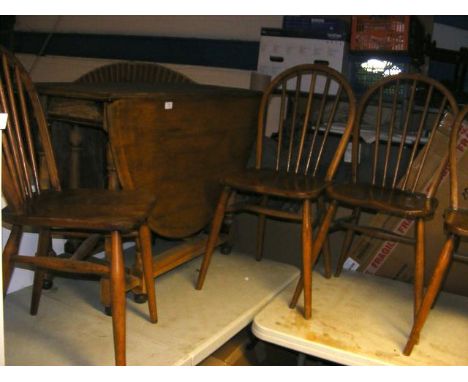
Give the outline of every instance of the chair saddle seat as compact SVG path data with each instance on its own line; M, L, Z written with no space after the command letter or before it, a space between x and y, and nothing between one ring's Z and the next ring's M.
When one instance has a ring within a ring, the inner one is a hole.
M317 198L326 187L326 181L309 176L290 173L286 173L268 169L249 169L242 172L233 174L226 177L222 182L224 185L232 187L239 190L282 197L301 199Z
M27 202L26 211L18 213L7 207L2 211L3 218L7 223L47 227L52 228L56 227L72 229L95 230L116 230L128 232L142 224L154 205L154 198L151 193L139 191L117 191L98 189L78 189L74 190L54 191L44 191Z
M455 234L462 236L468 236L468 209L458 209L456 210L450 209L445 211L445 226L448 231Z
M427 198L423 193L414 193L396 189L389 189L371 185L347 183L349 184L335 184L327 187L327 193L330 198L337 200L345 204L375 210L407 217L425 217L433 214L437 206L437 200L433 198Z

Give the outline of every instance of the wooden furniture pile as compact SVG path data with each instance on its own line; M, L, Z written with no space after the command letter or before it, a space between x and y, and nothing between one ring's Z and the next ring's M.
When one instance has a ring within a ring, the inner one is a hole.
M409 356L437 293L459 238L468 235L466 212L458 209L455 149L458 130L468 113L467 106L459 115L456 100L443 85L423 75L403 74L388 77L371 87L357 104L351 87L340 73L324 65L307 64L288 69L275 78L263 94L251 91L199 85L182 76L145 65L142 76L128 75L137 69L119 65L97 69L76 83L39 85L42 104L35 86L17 59L2 47L1 96L1 111L10 115L4 136L2 166L2 191L9 205L2 211L4 221L11 225L11 233L3 253L4 296L15 265L30 266L35 270L31 314L37 313L44 276L47 271L94 273L101 277L101 301L112 314L116 365L125 365L125 292L131 290L148 302L150 322L157 322L154 278L200 255L204 256L196 288L202 290L214 248L225 240L219 233L225 216L242 210L258 214L257 239L257 260L261 260L266 216L301 223L303 252L301 275L290 304L293 309L304 290L304 318L312 316L312 270L319 255L323 251L326 278L331 277L331 256L327 240L330 229L345 229L346 233L336 275L340 273L344 261L352 251L354 233L413 244L415 248L414 301L414 327L404 353ZM62 189L46 119L103 129L109 137L108 163L109 177L107 189ZM424 293L424 225L438 206L434 196L445 168L449 160L452 191L450 210L445 214L448 238L428 289ZM421 190L429 152L435 133L448 115L456 116L447 157L433 169L433 183ZM362 210L415 219L417 228L415 238L409 239L375 227L358 224ZM151 233L172 238L190 238L205 229L211 223L210 236L189 241L180 248L152 258ZM265 129L271 104L279 105L274 163L268 166L264 157ZM55 256L51 250L51 235L80 238L82 243L70 257ZM20 256L18 252L22 234L26 228L33 227L40 234L36 256ZM134 240L138 256L132 269L125 268L121 240ZM361 160L361 129L371 131L375 138L370 160ZM350 181L344 182L337 176L346 169L345 157L351 146ZM106 261L97 261L92 258L100 241L104 242ZM352 209L351 217L334 219L339 204ZM255 166L246 169L251 147L256 138ZM240 197L235 201L231 197L234 193Z

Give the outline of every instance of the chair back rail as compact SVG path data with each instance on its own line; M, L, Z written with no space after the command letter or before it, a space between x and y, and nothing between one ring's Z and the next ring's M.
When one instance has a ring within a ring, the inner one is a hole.
M263 142L269 109L274 106L274 99L279 100L279 112L274 122L278 127L275 160L275 170L282 171L307 174L317 176L320 165L325 162L324 155L332 127L337 123L344 127L344 134L326 174L327 180L332 178L343 154L351 131L350 127L355 117L355 97L349 85L343 76L335 70L324 65L314 64L307 64L297 66L283 72L272 81L263 96L260 107L258 125L256 160L256 169L263 168ZM338 110L348 109L340 121L338 115Z
M458 106L453 96L448 89L438 82L421 74L410 74L406 73L388 77L371 86L363 96L359 105L353 135L352 172L353 181L357 182L364 169L368 171L368 182L375 186L380 186L393 189L398 189L414 192L420 188L421 177L428 158L436 133L448 114L456 115L458 111ZM362 146L360 139L362 132L367 129L375 133L375 139L369 161L360 161L359 157ZM435 192L448 158L441 162L437 169L434 181L424 192L428 196L433 196Z
M458 177L457 148L459 142L459 136L464 122L468 122L468 105L465 105L462 109L458 115L456 119L450 136L449 153L450 179L450 208L456 211L459 207L459 197L462 190L459 187Z
M0 104L1 112L8 114L7 127L4 131L4 138L2 142L3 152L2 157L4 174L2 180L2 190L9 205L16 210L23 210L28 199L41 192L39 180L37 144L41 145L44 152L51 186L56 190L60 190L60 184L46 120L35 88L28 74L22 65L11 53L0 47L1 62L0 79ZM39 141L35 143L35 138Z
M193 83L194 81L182 74L178 72L157 64L151 63L124 62L120 63L116 63L103 66L89 72L80 77L76 82L89 83L112 82L130 82L153 83Z

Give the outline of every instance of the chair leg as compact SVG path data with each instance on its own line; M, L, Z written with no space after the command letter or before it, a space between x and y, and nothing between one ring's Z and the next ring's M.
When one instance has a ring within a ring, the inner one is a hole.
M205 254L204 256L196 286L196 290L201 290L205 281L206 275L211 259L219 234L223 220L225 210L230 196L232 192L229 187L224 187L217 205L215 213L213 220L211 231L207 241Z
M311 308L312 300L311 302L312 284L312 254L313 232L311 214L311 204L310 200L305 200L303 203L302 232L302 252L303 256L302 263L303 267L302 271L303 277L304 299L304 319L311 319Z
M325 245L323 247L322 253L323 253L324 273L324 277L328 279L330 279L332 275L332 271L331 270L332 266L331 261L331 252L329 238L327 238L326 241Z
M135 239L135 259L132 268L132 273L139 275L141 281L140 285L132 290L133 294L133 298L136 303L141 304L148 302L148 294L146 288L146 284L144 274L142 258L142 253L140 236L139 233ZM149 244L152 245L153 243Z
M331 272L332 265L331 252L329 240L327 237L326 243L323 247L322 253L324 270L324 277L328 279L331 278ZM319 216L324 216L326 212L325 202L324 202L323 198L319 198L318 202Z
M41 269L36 269L34 273L34 277L30 309L30 315L37 315L41 295L43 287L43 283L44 277L46 272ZM38 246L36 256L40 257L44 257L49 256L50 252L51 244L51 235L49 229L44 229L40 231L38 241Z
M354 232L352 229L348 229L346 232L341 251L338 261L334 277L339 277L342 271L344 263L348 256L350 251L354 236ZM352 213L351 220L354 224L358 223L360 212L360 208L355 208Z
M144 279L147 294L148 298L148 305L150 316L150 320L153 324L157 322L157 310L155 290L153 272L153 262L151 242L151 231L147 225L142 225L139 230L139 237L141 248L141 257L143 269Z
M266 216L267 215L261 214L258 215L257 230L256 253L256 259L257 261L261 261L263 257L263 250L265 230ZM268 200L268 196L263 194L262 199L260 205L262 206L266 206Z
M122 366L126 364L126 325L125 308L126 304L125 297L125 270L123 257L121 233L117 231L113 231L111 235L111 251L110 274L110 280L112 316L114 341L115 361L117 366Z
M418 218L416 222L416 239L415 258L414 281L414 317L416 317L420 308L424 292L424 275L425 241L425 224L424 219Z
M421 306L417 314L407 343L403 352L403 354L409 356L411 353L415 345L418 341L420 332L426 320L432 305L437 295L447 270L451 262L454 246L454 237L451 235L445 243L440 255L426 292L422 301Z
M10 234L2 254L3 284L3 297L5 297L7 292L13 271L14 265L11 261L11 256L17 255L18 253L23 231L22 226L14 225L11 230Z
M312 259L311 264L313 265L319 254L324 242L327 237L329 228L334 217L336 213L337 207L337 202L332 202L329 207L325 216L319 228L315 242L313 248L311 258ZM302 274L298 281L294 294L289 306L292 309L296 307L298 299L302 291L303 285L303 274Z

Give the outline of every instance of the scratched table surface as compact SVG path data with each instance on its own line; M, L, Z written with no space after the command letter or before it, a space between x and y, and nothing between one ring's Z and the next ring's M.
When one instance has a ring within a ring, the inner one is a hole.
M468 365L468 297L450 294L442 292L422 331L420 341L409 357L403 355L402 351L405 345L412 326L412 285L384 278L353 272L344 272L339 278L325 279L320 275L314 273L313 288L312 317L310 321L303 320L302 306L294 310L288 309L287 304L293 291L292 287L286 289L255 317L252 327L253 333L260 339L304 353L346 365Z

